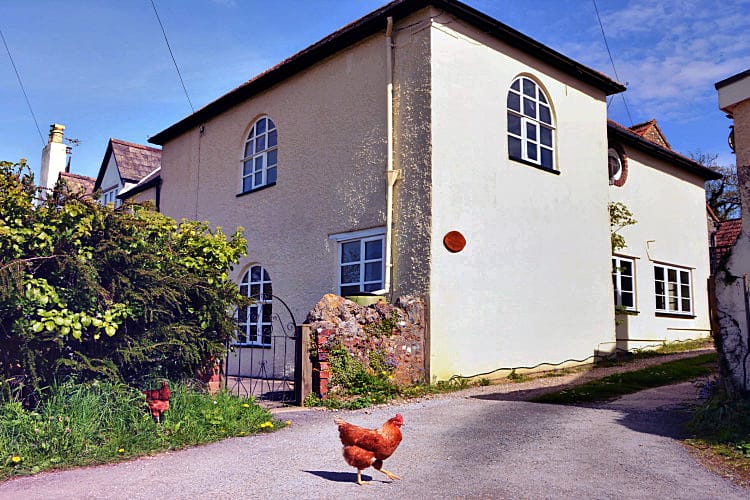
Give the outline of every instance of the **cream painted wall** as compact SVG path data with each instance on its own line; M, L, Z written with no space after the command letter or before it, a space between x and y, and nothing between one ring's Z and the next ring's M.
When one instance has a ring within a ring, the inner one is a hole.
M140 192L126 199L130 202L139 203L150 201L156 204L156 187L151 187Z
M339 53L212 119L205 124L203 134L195 129L165 144L162 155L162 212L170 216L207 220L231 233L238 225L244 227L248 245L248 256L232 274L238 281L251 264L258 263L265 267L272 280L274 292L289 304L298 323L304 322L307 313L324 294L337 291L337 244L328 238L330 234L373 228L385 224L385 184L385 45L383 36L375 36ZM279 150L278 176L276 185L240 196L242 150L250 127L262 115L268 115L277 126Z
M101 186L100 186L103 191L106 191L114 187L118 186L122 187L120 175L114 155L110 155L109 159L106 166L104 175L102 178Z
M498 368L588 358L598 349L612 349L614 334L608 215L606 109L604 94L443 14L432 29L432 252L430 309L431 371L433 379L445 379L455 374L470 375ZM530 75L548 92L556 119L557 164L561 175L555 175L508 159L506 134L506 95L512 80L520 74ZM462 232L468 241L464 251L451 255L442 245L443 236L452 229Z
M657 344L664 340L682 340L710 336L710 321L708 309L707 280L710 272L706 230L706 212L704 182L701 178L630 147L625 147L628 165L627 180L622 187L610 186L611 200L625 203L638 222L620 231L628 246L617 254L635 259L637 315L621 315L622 322L617 328L618 347L629 349ZM654 262L692 269L692 282L694 318L680 318L657 316L655 312Z

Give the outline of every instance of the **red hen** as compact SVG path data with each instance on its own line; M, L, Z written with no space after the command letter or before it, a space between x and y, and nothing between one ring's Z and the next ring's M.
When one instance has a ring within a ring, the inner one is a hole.
M361 479L361 471L372 466L393 481L401 478L382 468L384 460L391 456L402 440L402 435L400 429L404 422L403 417L398 414L386 422L379 429L367 429L346 422L339 418L333 420L338 426L341 441L343 445L343 455L347 463L353 467L357 468L357 483L361 485L368 484Z
M152 417L159 423L164 412L169 409L169 401L171 394L167 381L163 381L160 389L152 390L144 390L143 393L145 394L147 403Z

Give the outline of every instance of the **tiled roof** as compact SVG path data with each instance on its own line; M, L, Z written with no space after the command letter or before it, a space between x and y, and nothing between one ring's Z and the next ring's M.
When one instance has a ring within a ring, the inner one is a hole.
M678 153L673 150L642 136L629 128L625 127L608 118L607 129L608 136L610 140L614 140L639 149L656 157L667 161L674 165L687 171L700 176L707 180L721 179L722 175Z
M638 135L667 149L672 149L663 133L657 123L656 119L651 119L649 121L631 126L629 129Z
M126 199L149 188L157 183L161 183L160 172L161 168L160 167L155 170L144 177L136 184L125 188L117 195L117 198L122 199Z
M119 170L120 176L123 180L136 183L161 166L161 150L151 147L127 142L116 139L110 139L112 150Z
M94 178L67 172L62 172L59 176L66 181L69 189L73 192L82 192L86 194L91 194L93 191L95 180Z
M725 248L733 246L742 231L741 219L731 219L719 223L719 227L715 234L714 240L715 242L715 247L720 248L724 247Z

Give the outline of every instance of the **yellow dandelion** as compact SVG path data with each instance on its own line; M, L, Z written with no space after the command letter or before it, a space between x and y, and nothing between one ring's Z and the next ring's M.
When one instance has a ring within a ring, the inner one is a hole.
M21 457L17 455L13 455L11 458L11 461L14 463L19 463L21 461Z
M243 402L242 407L247 408L251 407L250 406L248 403L244 403Z
M273 428L273 423L269 421L266 421L260 425L260 428Z
M124 451L124 448L120 448L116 451L119 453L124 453L125 449Z
M287 426L290 426L292 423L292 421L290 420L288 420L285 422Z

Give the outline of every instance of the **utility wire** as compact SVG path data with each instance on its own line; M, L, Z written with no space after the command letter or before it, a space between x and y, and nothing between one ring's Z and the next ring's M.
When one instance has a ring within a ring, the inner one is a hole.
M179 68L177 64L163 25L154 2L154 0L151 0L151 4L162 32L171 57L177 72L178 76L192 112L195 112L194 108L189 96Z
M596 2L596 0L592 0L597 19L600 27L603 38L607 52L617 80L620 81L620 79L616 69L612 54L605 33ZM630 122L631 127L634 124L624 92L620 94L624 103Z
M31 106L30 101L26 92L19 73L13 59L9 48L5 38L3 34L2 29L0 29L0 37L2 40L14 71L28 107L43 145L45 144L45 140L40 128L36 117Z

